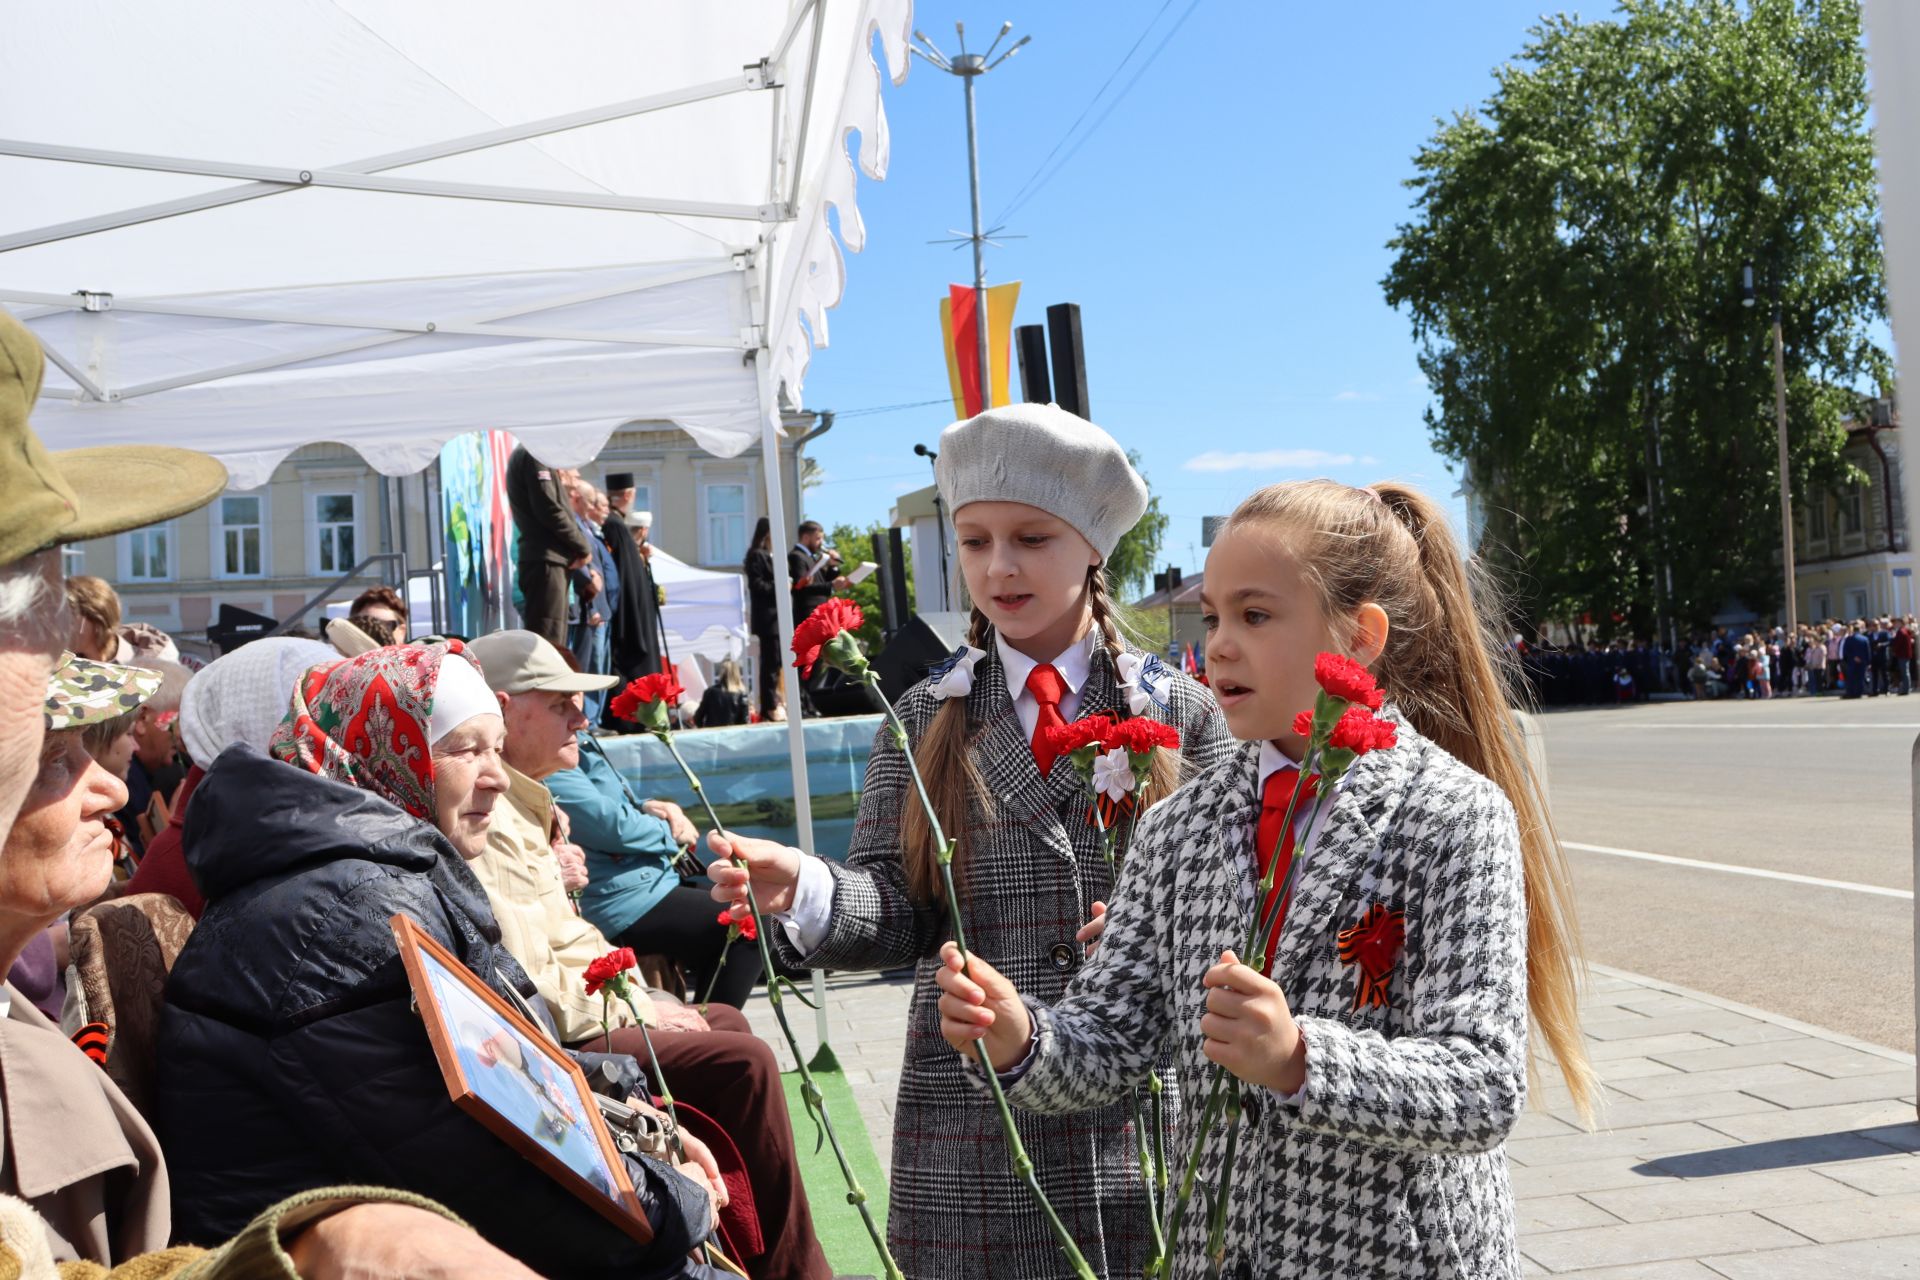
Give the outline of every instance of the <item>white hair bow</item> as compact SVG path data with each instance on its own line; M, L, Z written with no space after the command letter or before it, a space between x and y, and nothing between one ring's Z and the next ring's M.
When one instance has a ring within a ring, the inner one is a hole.
M973 685L973 668L980 659L986 656L984 650L962 644L953 654L930 670L929 676L934 682L932 691L935 697L943 700L970 695Z

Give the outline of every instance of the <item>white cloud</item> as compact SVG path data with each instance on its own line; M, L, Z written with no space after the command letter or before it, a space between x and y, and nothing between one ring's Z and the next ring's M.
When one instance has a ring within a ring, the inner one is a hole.
M1375 460L1369 457L1311 449L1276 449L1278 450L1232 452L1216 450L1206 451L1187 460L1183 465L1184 470L1202 472L1223 472L1249 470L1310 470L1359 465L1374 465Z
M1368 402L1377 401L1381 398L1377 393L1348 389L1339 392L1332 399L1337 402Z

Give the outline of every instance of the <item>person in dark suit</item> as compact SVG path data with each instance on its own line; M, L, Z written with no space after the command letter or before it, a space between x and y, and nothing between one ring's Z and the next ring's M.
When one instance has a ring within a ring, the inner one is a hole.
M602 524L602 535L613 556L622 584L627 584L612 612L610 644L611 671L619 677L621 687L634 678L659 671L661 642L655 586L628 520L636 494L632 473L614 473L607 476L607 497L611 511Z
M1857 622L1841 644L1841 658L1844 665L1846 686L1844 696L1848 699L1860 698L1865 692L1867 674L1872 654L1872 644L1865 631L1865 623Z
M758 643L757 674L759 715L763 721L771 719L777 701L781 664L781 646L778 632L775 571L770 521L763 515L758 521L743 567L748 586L750 632Z
M561 470L545 466L521 444L509 455L505 483L512 518L519 533L517 575L524 601L522 617L525 628L545 637L558 648L567 648L568 572L586 568L592 553L567 501Z
M796 624L807 617L833 594L833 580L840 575L840 555L826 548L823 527L818 522L808 521L799 526L796 544L788 553L789 576L792 584L794 617ZM828 560L817 571L812 568L824 552Z

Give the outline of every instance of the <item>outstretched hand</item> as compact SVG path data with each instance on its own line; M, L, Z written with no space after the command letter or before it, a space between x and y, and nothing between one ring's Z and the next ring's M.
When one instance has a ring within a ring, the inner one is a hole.
M800 869L800 852L777 842L713 831L708 833L708 848L721 859L706 867L706 874L713 884L710 894L715 901L730 907L737 906L736 919L747 914L748 886L750 881L762 912L782 912L791 908Z
M939 1002L942 1035L957 1050L972 1057L971 1046L981 1045L996 1071L1005 1071L1022 1062L1031 1050L1032 1022L1023 1000L1010 981L978 956L969 955L963 965L957 946L950 941L943 946L936 981L942 992Z

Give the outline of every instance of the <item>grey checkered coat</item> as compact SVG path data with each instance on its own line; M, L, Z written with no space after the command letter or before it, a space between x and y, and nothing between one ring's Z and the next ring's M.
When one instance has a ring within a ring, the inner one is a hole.
M1363 757L1335 799L1302 863L1272 972L1286 994L1308 1041L1308 1081L1298 1102L1238 1082L1246 1116L1226 1243L1226 1277L1338 1277L1517 1277L1516 1224L1502 1145L1524 1106L1527 1062L1526 923L1518 832L1512 807L1496 786L1402 724L1398 747ZM1201 1103L1209 1064L1201 1052L1202 976L1225 948L1240 949L1251 922L1258 746L1252 743L1145 816L1100 948L1063 1000L1048 1009L1035 1002L1037 1051L1008 1097L1023 1108L1052 1114L1102 1106L1144 1075L1157 1051L1172 1047L1187 1091L1182 1162ZM1385 1009L1355 1009L1357 973L1338 959L1335 937L1377 902L1406 913L1406 942ZM1198 1193L1179 1246L1176 1276L1190 1280L1206 1275ZM1203 1158L1202 1179L1218 1177L1223 1126Z
M960 1058L939 1034L934 975L938 948L951 936L945 907L909 901L899 847L901 806L917 802L903 756L885 728L876 736L848 859L830 866L836 879L829 936L814 954L801 956L780 928L769 932L786 962L833 969L917 968L896 1110L888 1230L894 1256L912 1280L1045 1280L1070 1276L1040 1211L1017 1180L990 1100L966 1080ZM969 945L1028 992L1057 1000L1085 959L1073 937L1095 900L1109 900L1113 886L1079 779L1064 762L1042 779L1011 701L997 653L989 645L968 698L974 756L997 803L993 816L971 815L962 913ZM1113 1103L1117 1088L1084 1114L1018 1117L1022 1138L1050 1199L1097 1274L1118 1280L1139 1275L1149 1251L1149 1228L1126 1106ZM1209 692L1178 674L1169 681L1168 708L1151 714L1180 729L1188 777L1225 760L1233 745ZM1105 648L1095 653L1078 714L1128 713ZM942 705L924 681L906 694L899 709L915 741Z

